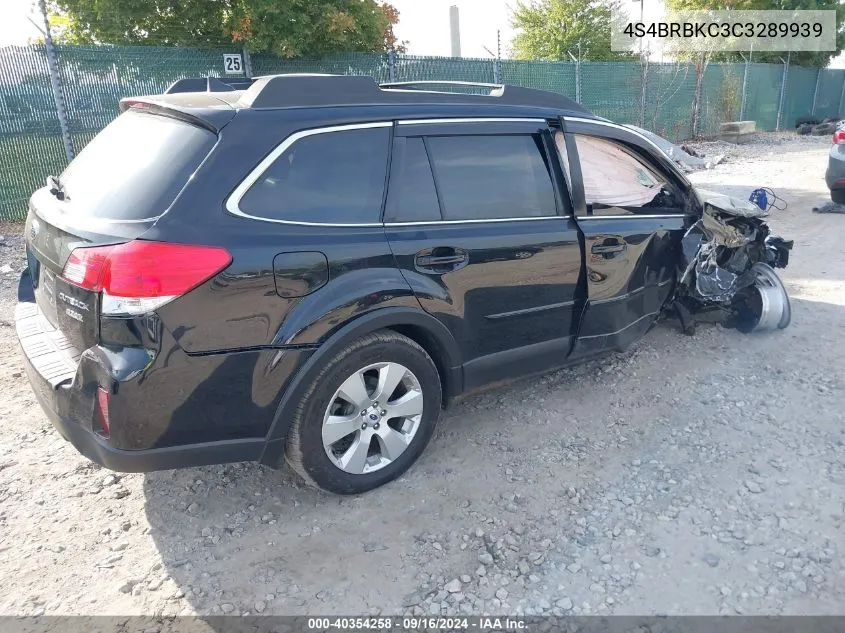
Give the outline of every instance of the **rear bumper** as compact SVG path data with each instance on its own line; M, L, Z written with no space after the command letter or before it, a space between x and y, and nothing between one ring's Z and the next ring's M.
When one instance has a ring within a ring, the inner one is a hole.
M37 400L56 430L87 458L109 469L124 472L140 472L244 461L254 461L260 458L266 444L266 438L237 439L135 450L118 449L92 429L95 390L80 384L76 379L78 364L83 356L67 346L61 334L52 329L40 313L35 303L28 274L24 272L19 288L15 319L16 330L23 354L25 370Z
M56 400L62 396L58 393L52 398L44 398L43 384L44 380L26 359L26 371L40 405L57 431L83 455L92 461L112 470L122 472L143 472L244 461L258 461L263 451L266 440L235 440L141 450L122 450L113 447L77 421L62 417L55 411Z

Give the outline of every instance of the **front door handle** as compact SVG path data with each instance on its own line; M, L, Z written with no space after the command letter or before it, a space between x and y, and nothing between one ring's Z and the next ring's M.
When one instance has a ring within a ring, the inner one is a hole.
M594 254L603 254L616 253L624 251L626 247L625 244L606 244L602 245L593 245L591 248L591 252Z
M417 269L427 272L443 273L454 271L466 265L469 261L469 256L466 250L449 247L437 247L432 249L425 249L417 253L414 258L414 262Z

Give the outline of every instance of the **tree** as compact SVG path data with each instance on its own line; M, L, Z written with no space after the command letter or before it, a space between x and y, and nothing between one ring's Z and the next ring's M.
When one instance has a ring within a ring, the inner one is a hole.
M153 2L134 0L51 0L53 12L60 17L57 38L66 42L204 47L241 46L253 52L266 52L285 57L350 52L382 51L397 43L392 27L398 20L399 12L391 5L373 0L157 0Z
M393 26L398 23L400 14L398 10L390 4L384 3L381 6L388 23L384 33L384 46L385 50L393 50L398 53L406 53L408 41L399 41L394 32Z
M611 14L618 0L527 0L518 0L511 20L512 26L518 31L512 42L514 55L521 59L570 60L569 53L576 54L580 46L581 59L600 60L631 59L630 53L612 51L610 30Z

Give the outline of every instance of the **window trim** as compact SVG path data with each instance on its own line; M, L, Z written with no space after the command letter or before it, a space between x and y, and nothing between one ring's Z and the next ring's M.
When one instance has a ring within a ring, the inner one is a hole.
M382 222L370 223L336 223L287 220L257 216L242 211L239 206L241 200L252 186L257 182L277 159L281 156L292 146L301 139L320 134L365 129L393 127L393 121L372 122L334 126L302 130L288 136L272 151L244 178L227 199L225 205L226 211L232 215L258 221L289 225L331 227L358 227L379 228L383 226ZM384 194L382 200L382 207L384 200Z
M547 124L548 120L541 118L522 118L516 117L506 118L479 117L475 118L441 118L419 119L407 119L397 121L398 125L422 125L445 124L484 123L532 123Z
M572 217L571 215L564 216L559 215L547 216L517 217L507 218L479 219L450 220L428 221L398 222L385 222L383 226L388 227L435 225L470 224L501 223L503 222L532 221L560 219L568 219Z
M282 154L299 140L313 135L351 130L390 127L395 127L392 120L322 127L298 131L287 137L253 168L226 199L225 210L231 215L252 220L277 224L319 227L331 227L376 228L389 227L487 223L494 222L531 221L574 218L574 214L527 217L499 218L494 219L438 220L407 222L383 222L383 207L379 223L340 223L312 222L278 219L252 215L240 210L239 203L247 192ZM470 118L428 119L407 119L395 121L396 125L410 125L440 123L542 123L549 124L548 120L540 118L521 118L517 117L489 118ZM437 190L437 184L434 168L429 155L429 161ZM390 159L389 158L386 178L390 178ZM556 204L558 212L560 203L555 192ZM392 137L389 150L392 154Z

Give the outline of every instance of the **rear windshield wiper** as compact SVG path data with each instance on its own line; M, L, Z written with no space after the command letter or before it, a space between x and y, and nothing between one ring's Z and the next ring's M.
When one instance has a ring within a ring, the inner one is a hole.
M54 195L58 200L62 201L68 198L65 193L63 184L62 184L57 176L49 175L46 179L46 185L52 195Z

